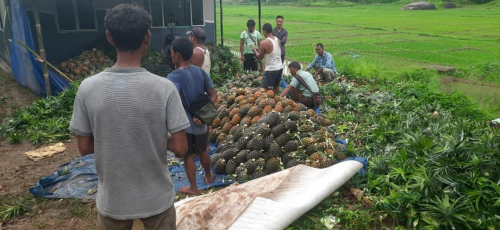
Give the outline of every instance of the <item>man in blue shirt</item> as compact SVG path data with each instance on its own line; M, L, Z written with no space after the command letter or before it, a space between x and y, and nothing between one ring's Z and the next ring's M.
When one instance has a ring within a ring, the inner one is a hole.
M172 59L177 69L169 74L167 78L174 83L180 95L183 106L185 110L203 93L207 93L213 103L217 100L217 93L210 77L200 68L191 64L190 60L193 54L193 44L186 38L176 38L172 43L171 47ZM208 132L207 125L195 117L193 117L191 113L186 111L186 114L190 123L190 127L185 130L188 143L188 150L184 157L185 169L190 185L179 188L179 192L192 195L200 195L196 181L196 166L194 161L195 155L199 156L201 164L205 172L205 184L213 183L215 177L211 170L210 160L207 149L208 137Z
M315 59L309 65L306 69L306 71L308 71L312 68L314 68L316 72L316 76L318 80L322 81L326 81L328 82L333 80L333 79L337 74L337 72L333 58L333 56L328 52L324 51L324 47L322 43L318 43L316 47L316 51L318 55L316 55Z

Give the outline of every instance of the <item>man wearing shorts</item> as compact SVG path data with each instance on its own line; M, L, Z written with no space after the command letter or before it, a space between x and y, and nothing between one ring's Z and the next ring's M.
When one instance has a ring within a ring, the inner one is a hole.
M104 21L108 41L117 49L117 63L98 74L84 80L80 85L74 101L74 107L69 129L77 135L79 152L83 155L94 153L96 170L98 177L98 189L96 197L96 203L98 215L97 230L131 230L135 219L141 219L146 230L172 230L176 228L176 213L174 205L175 193L168 168L168 149L178 157L184 157L187 150L187 143L185 129L189 127L189 122L184 112L180 96L175 86L171 81L151 73L141 67L141 60L151 42L151 18L147 11L138 6L127 4L121 4L107 11Z
M190 40L186 38L176 38L172 43L171 49L172 55L172 59L177 69L169 74L167 78L173 82L181 96L181 100L185 110L197 99L200 94L207 93L213 103L217 100L217 94L212 81L206 72L196 66L191 64L190 60L193 54L193 46ZM215 176L211 171L210 159L208 153L207 147L208 139L208 134L207 125L202 123L202 121L193 116L186 110L186 114L190 123L190 127L186 129L186 135L188 143L188 149L184 161L185 171L190 185L179 188L179 192L192 195L196 195L200 194L196 181L196 175L195 156L199 156L201 164L205 172L205 184L213 183Z
M281 78L283 70L283 67L281 57L280 40L272 34L272 28L271 24L267 23L262 26L263 33L266 38L264 41L262 41L259 47L259 51L254 47L252 50L255 54L257 58L261 59L261 60L265 58L265 70L262 82L262 87L268 89L273 89L276 95L278 92L279 86L281 82Z

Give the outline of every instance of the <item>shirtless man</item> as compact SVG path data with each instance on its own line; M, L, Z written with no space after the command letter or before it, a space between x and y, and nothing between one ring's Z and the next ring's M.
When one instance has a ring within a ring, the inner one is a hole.
M263 25L262 29L263 34L266 39L261 42L259 48L259 52L255 47L251 49L255 54L257 58L261 60L265 58L265 70L262 82L262 87L268 89L272 88L276 94L278 94L279 84L280 86L283 67L281 57L280 40L272 34L272 29L273 31L271 24L267 23Z

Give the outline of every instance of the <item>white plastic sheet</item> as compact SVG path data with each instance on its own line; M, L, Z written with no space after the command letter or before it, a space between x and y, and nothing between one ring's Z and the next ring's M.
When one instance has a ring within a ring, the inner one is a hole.
M252 181L242 184L233 185L214 193L180 201L175 204L177 212L177 228L181 230L188 229L260 229L264 230L279 229L284 229L335 191L352 177L363 167L362 163L355 161L346 161L324 169L317 169L302 165Z

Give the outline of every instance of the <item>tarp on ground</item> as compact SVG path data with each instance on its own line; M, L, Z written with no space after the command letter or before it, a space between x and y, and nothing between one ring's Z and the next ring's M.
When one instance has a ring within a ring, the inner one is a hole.
M98 179L95 167L95 161L94 154L90 154L76 159L68 163L62 165L54 172L50 175L40 179L30 191L35 197L54 198L67 198L90 199L95 199L95 193L98 188ZM215 187L220 187L229 185L235 182L227 174L217 174L213 184L204 184L204 172L198 158L195 162L197 169L196 176L198 188L201 190L209 189ZM190 184L186 176L183 165L174 165L169 167L175 190L176 192L181 187ZM364 167L358 173L364 174L367 166L367 159L359 157L345 159L361 162ZM216 146L212 142L210 145L211 148L210 155L216 153ZM341 144L346 143L345 139L336 141ZM173 158L173 154L170 156Z
M30 23L22 0L11 0L12 32L12 39L10 57L12 71L18 83L30 89L39 96L46 96L45 85L43 74L43 68L41 63L37 61L35 56L17 42L19 41L25 44L34 51L36 48L30 27ZM51 91L51 95L56 95L61 92L66 88L69 87L69 83L67 82L55 73L49 70L49 75Z

